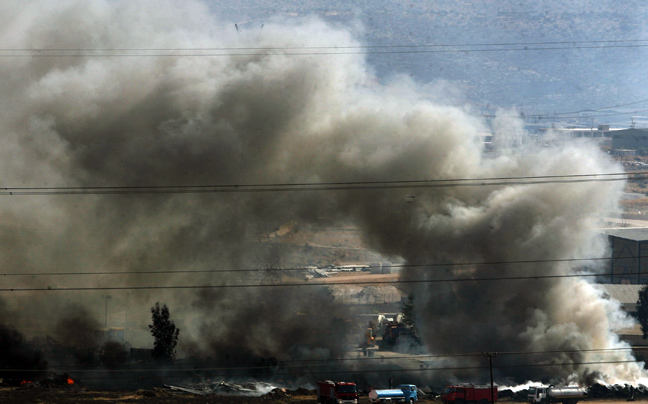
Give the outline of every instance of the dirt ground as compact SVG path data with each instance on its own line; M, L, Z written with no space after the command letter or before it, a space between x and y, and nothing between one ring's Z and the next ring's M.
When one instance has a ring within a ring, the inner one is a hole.
M33 404L61 404L84 403L110 404L117 403L152 404L196 404L200 403L219 404L317 404L315 395L296 394L289 392L276 391L260 397L249 397L218 395L203 396L174 392L168 389L160 388L127 392L108 391L93 391L78 387L58 388L19 387L1 387L0 392L0 403ZM581 403L591 402L598 404L627 404L627 400L597 400L589 399ZM442 404L438 399L420 399L419 404ZM518 402L505 399L498 401L503 404L522 404ZM370 404L366 396L360 398L360 404ZM648 403L648 400L635 400L641 403Z
M119 403L152 404L196 404L200 403L223 404L316 404L316 399L314 395L295 395L280 392L270 393L260 397L252 397L217 395L204 396L175 392L165 388L157 388L127 392L111 391L94 391L78 387L67 387L43 388L35 386L31 387L0 387L0 403L33 404L57 404L90 403L106 404ZM367 397L361 400L361 404L369 404Z

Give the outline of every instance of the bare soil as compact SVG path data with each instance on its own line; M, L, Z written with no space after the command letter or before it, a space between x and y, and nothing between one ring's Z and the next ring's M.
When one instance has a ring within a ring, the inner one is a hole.
M196 404L200 403L221 404L318 404L315 395L277 390L260 397L249 397L225 395L213 395L205 396L174 392L165 388L157 388L125 392L126 391L94 391L76 386L68 387L44 388L31 386L29 387L0 387L0 403L33 404L64 404L81 403L122 404L126 403L147 404ZM589 399L581 403L592 402L598 404L627 404L627 400L615 400ZM421 399L419 404L442 404L438 399ZM498 402L504 404L521 404L520 402L512 401L505 398ZM370 404L366 396L360 398L360 404ZM638 399L638 403L648 403L648 400Z

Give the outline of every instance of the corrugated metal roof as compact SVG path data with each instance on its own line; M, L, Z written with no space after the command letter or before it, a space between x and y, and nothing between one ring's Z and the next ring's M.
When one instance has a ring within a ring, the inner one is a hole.
M639 291L646 285L638 284L600 284L607 292L610 298L616 299L620 302L625 305L633 305L637 303L638 299Z
M614 228L610 229L605 229L602 231L606 234L620 238L636 241L648 241L648 228Z
M331 285L331 292L335 299L344 303L351 304L372 304L395 303L401 302L403 295L402 291L391 285L379 286L375 286L335 285Z

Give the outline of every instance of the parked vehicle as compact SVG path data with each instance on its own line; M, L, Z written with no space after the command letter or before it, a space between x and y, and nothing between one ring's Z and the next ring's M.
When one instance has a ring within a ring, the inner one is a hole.
M328 380L317 382L317 394L318 402L322 404L358 404L358 392L356 384L352 382L335 382Z
M497 386L493 386L492 394L490 386L482 386L470 384L462 384L460 385L454 385L446 386L441 396L443 403L471 403L488 404L492 402L496 402L498 398L498 391Z
M578 387L557 387L550 385L551 386L530 387L528 394L528 403L555 403L559 402L565 404L576 404L579 400L587 397L587 392L584 388Z
M390 402L407 403L411 404L418 401L418 390L415 385L407 384L402 384L396 389L376 390L372 390L369 394L370 401L374 403L385 403Z

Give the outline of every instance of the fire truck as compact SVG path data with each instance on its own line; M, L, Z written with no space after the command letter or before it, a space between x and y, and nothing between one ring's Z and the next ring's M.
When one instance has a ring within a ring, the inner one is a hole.
M335 382L328 380L317 382L317 396L319 404L358 404L358 393L356 384L352 382Z
M460 385L456 385L446 386L441 396L442 401L446 404L451 403L458 403L489 404L491 401L496 402L498 398L498 393L497 386L493 386L492 395L490 386L482 386L470 384L462 384Z

